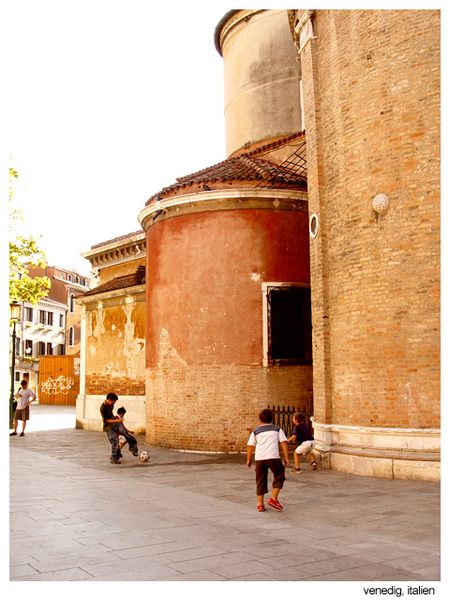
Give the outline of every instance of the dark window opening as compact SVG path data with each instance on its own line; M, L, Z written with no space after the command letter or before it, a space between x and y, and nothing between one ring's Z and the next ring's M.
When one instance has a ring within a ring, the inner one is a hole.
M312 362L312 337L311 314L311 296L309 288L290 286L268 288L267 298L268 302L268 359L270 363L308 364Z

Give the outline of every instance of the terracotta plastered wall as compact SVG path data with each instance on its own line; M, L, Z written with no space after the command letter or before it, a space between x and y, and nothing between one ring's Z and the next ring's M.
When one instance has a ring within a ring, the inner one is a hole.
M119 395L141 395L145 394L144 379L145 333L145 313L144 294L137 297L124 296L89 305L87 309L86 380L86 394L101 395L113 391Z
M323 422L370 426L417 427L439 427L439 320L440 316L439 265L440 241L439 212L439 11L365 11L315 11L315 39L308 43L302 54L302 74L305 93L306 131L310 214L315 211L319 217L319 234L310 244L314 339L314 390L316 418ZM378 220L372 208L372 199L379 193L387 194L390 202L388 211Z
M147 365L153 367L157 365L159 337L162 329L168 331L173 345L188 364L228 364L261 365L262 329L261 283L265 281L309 282L307 213L270 210L234 210L208 212L174 218L158 223L149 229L147 241L148 260L147 291L149 342L147 349Z
M147 233L148 272L147 285L148 324L146 386L147 408L147 437L149 442L181 448L224 451L242 450L248 429L253 426L260 410L270 403L302 404L312 399L312 366L262 367L263 328L261 283L265 281L309 283L307 213L270 210L231 210L200 213L167 219L151 227Z

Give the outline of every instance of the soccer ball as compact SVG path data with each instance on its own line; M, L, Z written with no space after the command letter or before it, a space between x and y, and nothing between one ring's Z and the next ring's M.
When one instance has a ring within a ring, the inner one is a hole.
M139 460L142 462L148 462L150 459L150 453L147 451L143 451L140 453Z

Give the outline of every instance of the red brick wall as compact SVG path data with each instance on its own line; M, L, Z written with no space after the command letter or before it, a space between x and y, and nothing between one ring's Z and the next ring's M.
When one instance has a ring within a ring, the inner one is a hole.
M129 395L134 396L145 395L145 388L144 381L125 377L119 377L104 375L97 373L91 373L86 378L86 393L89 395L105 395L110 392L114 392L118 395Z
M308 44L302 54L302 71L305 94L306 138L308 153L308 182L310 211L319 214L319 235L310 243L314 344L314 399L316 420L352 425L412 427L439 427L439 325L440 313L439 268L440 239L439 222L439 147L440 139L439 102L439 11L316 11L316 39ZM378 193L386 193L390 200L390 210L377 223L371 200Z

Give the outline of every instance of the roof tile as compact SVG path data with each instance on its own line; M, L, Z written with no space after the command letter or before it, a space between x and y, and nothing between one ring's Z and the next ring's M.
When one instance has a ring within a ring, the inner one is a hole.
M146 205L172 195L184 188L194 185L205 185L209 183L241 181L254 182L259 187L264 187L265 182L269 188L276 184L285 186L286 188L305 189L306 185L306 179L304 174L286 166L276 164L264 159L244 154L232 157L205 169L176 179L176 183L164 188L148 200Z

